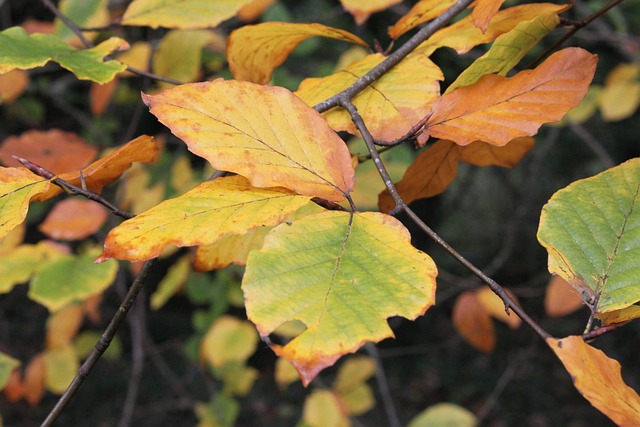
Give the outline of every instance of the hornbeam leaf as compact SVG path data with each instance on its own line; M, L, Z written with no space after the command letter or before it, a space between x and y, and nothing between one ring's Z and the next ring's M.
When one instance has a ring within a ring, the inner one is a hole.
M29 202L36 196L45 193L49 188L50 182L36 175L24 168L8 168L0 167L0 239L4 238L12 229L20 224L25 219L28 209Z
M254 187L285 187L304 195L315 196L338 202L354 187L354 171L348 149L344 143L328 125L322 116L285 88L263 86L241 81L226 81L219 79L214 81L181 85L156 95L143 95L144 100L161 122L170 128L174 134L186 142L192 152L206 159L217 169L235 172L248 178Z
M111 81L116 74L126 70L126 65L114 60L103 61L105 57L116 50L123 50L128 48L128 44L125 40L115 37L110 38L91 49L78 50L70 46L58 37L52 35L39 33L28 35L22 27L12 27L0 32L0 51L3 55L0 59L0 75L13 69L29 69L45 65L49 61L56 61L64 68L74 73L78 79L89 80L99 83L105 83Z
M496 75L486 75L472 85L461 87L437 99L433 105L433 113L426 125L424 135L451 140L461 145L466 145L477 140L500 146L518 137L535 135L542 124L560 120L567 111L578 105L585 95L595 72L597 57L580 48L567 48L552 55L535 69L523 71L510 78Z
M621 365L615 360L610 358L600 350L590 346L580 336L570 336L562 339L548 338L547 343L555 353L571 376L575 387L591 404L619 426L634 426L640 424L640 396L633 389L626 385L621 375Z
M403 1L401 0L369 0L365 2L358 0L340 0L340 2L346 11L352 14L357 24L361 25L365 23L371 14L384 10Z
M426 55L410 55L353 98L353 102L375 139L391 141L405 135L422 119L430 112L432 104L440 93L439 81L444 79L442 72ZM302 82L296 94L310 105L314 105L345 89L385 59L382 54L372 54L350 65L345 69L324 78L308 78ZM330 126L337 131L346 131L354 135L358 133L347 111L340 107L336 107L324 113Z
M145 260L159 256L166 245L173 244L181 247L211 244L226 234L242 234L254 228L262 226L273 226L284 220L288 215L309 202L311 198L273 189L260 189L253 187L241 176L233 176L205 182L181 196L173 199L167 200L112 229L105 240L104 250L98 261L103 261L112 257L132 261Z
M556 193L543 208L537 238L549 253L549 271L559 275L580 292L586 302L594 312L602 313L623 309L640 301L640 194L640 158L635 158L593 177L577 181Z
M215 27L221 22L232 17L245 5L251 2L250 0L134 0L129 5L122 19L122 25L139 26L148 26L152 28L164 27L169 28L194 29L200 28Z
M346 31L329 27L319 24L302 24L279 22L268 22L263 24L245 26L233 31L229 37L227 44L227 59L231 70L236 80L243 80L261 84L265 84L270 81L273 70L284 62L289 55L301 42L310 37L319 36L341 40L364 46L369 46L362 39Z
M266 337L283 324L295 320L303 323L307 328L285 346L271 344L272 350L295 365L305 386L323 369L334 364L341 355L355 351L369 341L376 342L394 335L385 319L398 315L412 320L423 314L435 302L435 285L436 267L429 256L411 246L409 232L400 222L389 216L378 213L353 213L329 211L293 222L280 224L267 236L262 250L250 252L242 285L248 316L256 325L262 337Z

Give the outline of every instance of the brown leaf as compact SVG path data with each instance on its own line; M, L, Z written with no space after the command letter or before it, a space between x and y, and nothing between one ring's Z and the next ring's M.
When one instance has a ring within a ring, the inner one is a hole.
M44 366L44 359L42 354L38 354L31 359L31 360L25 371L24 379L25 391L24 398L31 406L36 405L41 401L44 394L45 377Z
M544 302L545 310L548 316L553 317L561 317L573 313L585 305L582 298L575 289L571 286L560 276L554 275L547 285Z
M15 368L10 374L9 378L5 386L2 390L6 398L9 402L14 403L18 401L24 397L25 392L26 388L24 383L22 380L20 370L19 368Z
M585 343L580 336L570 336L562 339L548 338L547 342L563 364L571 376L575 387L592 405L620 426L640 426L640 397L633 389L626 385L621 375L621 365L615 360L610 358L600 350Z
M106 209L101 205L93 201L73 198L75 199L66 199L58 202L39 226L39 230L51 238L59 240L81 240L96 233L105 222L108 215Z
M74 133L54 129L47 131L29 130L18 136L10 136L3 141L0 150L0 162L7 166L18 167L23 167L12 155L19 156L37 164L56 174L68 172L87 166L97 155L97 149L84 141L81 137Z
M475 291L466 291L459 295L455 303L453 310L452 318L454 326L460 335L473 347L485 353L491 353L495 346L496 337L493 323L488 313L478 299Z
M486 75L472 85L458 88L436 100L433 106L433 113L425 128L425 135L438 138L449 139L461 145L466 145L477 140L481 140L491 144L501 146L517 137L534 135L542 124L560 120L567 111L578 105L584 96L593 77L598 57L578 48L567 48L554 54L535 69L523 71L510 78L496 75Z

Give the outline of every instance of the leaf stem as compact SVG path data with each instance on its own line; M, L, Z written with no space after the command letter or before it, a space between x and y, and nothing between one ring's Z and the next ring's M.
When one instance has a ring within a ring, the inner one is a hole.
M142 288L149 272L156 259L152 259L145 262L132 284L120 306L99 340L85 361L81 366L75 377L41 425L41 427L48 427L52 426L78 390L100 358L109 346L117 331L123 322L128 312L133 305L137 296Z

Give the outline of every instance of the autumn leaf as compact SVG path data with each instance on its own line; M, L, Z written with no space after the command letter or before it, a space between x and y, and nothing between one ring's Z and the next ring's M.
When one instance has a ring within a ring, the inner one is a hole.
M367 341L378 341L394 335L386 322L386 317L397 316L413 319L422 314L434 303L436 269L431 258L411 246L409 232L394 218L378 213L353 213L329 211L325 213L306 217L290 224L284 223L274 229L266 238L263 248L250 254L242 284L248 316L256 325L262 337L266 337L282 324L294 320L302 322L307 328L285 346L271 344L272 350L294 364L306 386L322 369L333 364L341 355L355 351Z
M338 370L335 381L332 385L332 388L342 401L351 415L361 415L370 410L375 406L375 399L370 386L366 383L368 379L374 376L376 371L376 363L372 358L364 356L359 356L347 359Z
M318 36L341 40L367 47L367 43L351 33L319 24L303 24L280 22L267 22L261 24L244 26L232 32L228 38L227 47L227 58L231 72L236 80L242 80L260 84L265 84L270 81L273 70L284 62L291 52L303 41L311 37Z
M422 152L418 156L405 172L403 178L395 184L400 195L407 204L419 199L432 197L443 192L453 181L457 174L459 160L479 166L495 165L505 167L514 167L534 145L534 138L524 137L516 139L501 147L492 146L484 142L476 141L466 146L460 146L450 141L440 140ZM379 196L378 204L381 212L388 212L394 208L395 204L389 192L385 189Z
M45 65L49 61L56 61L64 68L74 73L78 79L89 80L100 83L105 83L113 79L116 74L125 70L126 66L118 61L112 60L104 61L104 57L116 50L123 50L129 47L125 40L113 37L90 49L78 50L70 46L56 36L38 33L29 36L22 27L12 27L0 32L0 51L4 52L0 62L0 74L4 73L13 69L29 69Z
M250 323L228 315L223 315L216 320L210 327L202 341L200 349L200 356L210 364L213 368L220 368L229 362L246 360L255 352L258 342L258 337L254 327Z
M451 403L440 403L431 406L420 413L410 421L407 427L445 427L449 426L462 427L474 427L479 424L479 420L473 413L458 405Z
M471 15L475 26L480 29L481 33L485 33L492 19L501 6L504 2L504 0L477 0L474 8Z
M473 347L485 353L491 353L495 346L496 337L493 323L488 313L478 299L475 291L467 291L460 294L456 300L453 311L452 316L453 325L460 335Z
M439 16L456 2L456 0L420 0L414 5L408 13L401 17L395 25L389 28L388 33L393 39L397 39L402 35L421 24Z
M84 28L106 26L110 22L110 17L108 7L108 0L61 0L58 5L58 10L79 27ZM64 40L75 46L81 46L82 43L77 36L61 19L57 18L54 22L54 34ZM81 33L88 39L93 41L99 33L94 31L92 32L86 31Z
M304 403L302 425L314 427L328 426L339 427L350 427L350 422L347 410L337 396L332 391L328 390L316 389L306 398Z
M25 388L24 395L25 400L31 405L35 405L41 401L45 391L45 368L43 354L36 354L30 361L26 368L24 378L24 384Z
M159 27L189 29L215 27L221 22L234 16L240 8L249 3L252 0L218 0L214 1L206 0L134 0L129 5L122 18L121 25L138 26L148 26L155 29Z
M119 79L117 77L107 83L103 84L92 83L89 95L91 113L95 116L101 116L107 108L118 86Z
M604 87L602 91L599 95L599 106L604 120L609 121L618 121L630 117L637 110L640 103L640 66L636 64L620 64L610 72L605 81Z
M275 0L252 0L247 4L240 9L237 14L237 18L243 22L252 22L256 20L275 3Z
M22 157L56 174L68 172L85 167L97 156L97 149L89 144L76 133L63 131L58 129L53 129L48 131L30 130L25 132L18 136L10 136L3 140L0 150L0 160L5 166L22 167L21 163L11 156Z
M217 169L235 172L246 177L256 187L285 187L304 195L315 196L338 202L353 189L354 172L348 150L343 142L316 111L309 107L300 99L284 88L262 86L240 81L224 81L220 79L209 82L188 84L167 90L157 95L143 95L144 102L151 107L151 112L177 136L186 142L192 152L206 159Z
M28 282L31 277L50 263L63 256L63 253L57 248L44 241L34 245L23 245L19 246L8 253L1 254L2 263L0 263L0 294L10 292L15 285Z
M120 62L136 69L144 71L149 71L149 66L152 50L151 44L143 41L138 41L131 45L130 49L116 55L116 59ZM136 77L138 76L128 71L124 71L119 77Z
M565 279L557 275L553 275L552 279L548 282L546 289L544 303L545 311L549 317L558 317L567 315L575 312L584 305L583 301L581 297L574 288L569 285Z
M495 319L507 324L512 329L517 329L523 321L511 310L507 311L504 301L499 297L488 287L483 287L476 291L476 297L486 312ZM505 289L506 293L512 298L512 300L519 304L518 299L510 290Z
M0 351L0 391L4 388L8 381L12 371L20 365L19 361Z
M575 387L592 405L608 417L619 426L634 426L640 424L640 396L631 388L625 384L621 376L621 367L617 361L608 357L602 351L590 346L579 336L571 336L562 339L548 338L547 343L555 353L571 376Z
M549 271L562 277L579 292L593 311L601 313L622 309L640 301L640 284L637 279L640 269L638 262L640 249L640 159L635 158L590 178L577 181L554 194L542 211L537 238L549 253Z
M46 389L56 394L62 394L74 378L79 367L79 362L78 357L72 345L69 344L63 347L46 350L43 354L45 381L45 385Z
M0 104L11 104L22 95L27 88L30 80L27 71L17 70L12 70L0 75Z
M68 199L58 202L39 226L39 230L51 238L59 240L81 240L96 233L107 220L107 211L103 206L93 201L77 199Z
M401 137L411 130L413 126L430 113L432 104L439 95L439 81L443 79L442 71L425 55L412 55L402 61L356 96L352 100L373 136L378 140L391 141ZM311 106L316 104L345 89L385 59L382 54L372 54L350 65L345 69L324 78L308 78L301 83L296 94ZM340 107L336 107L324 113L330 126L337 131L346 131L354 135L358 133L347 111Z
M602 326L607 326L612 324L628 322L628 321L640 318L640 306L636 305L632 305L623 309L604 313L596 313L595 318L599 320Z
M49 316L47 322L47 327L46 336L47 348L52 349L61 348L66 346L71 343L73 339L77 334L82 324L84 318L84 314L81 306L76 304L72 304Z
M101 262L112 257L134 261L145 260L159 256L165 246L171 244L182 247L210 244L226 234L242 234L256 227L267 225L276 225L285 219L288 215L309 202L309 197L300 196L275 189L261 189L250 186L245 179L239 176L233 176L205 182L179 197L165 201L145 212L111 230L105 240L104 250L98 261Z
M186 283L191 269L191 264L190 257L187 255L182 257L170 266L166 274L159 283L155 292L151 295L150 302L150 308L153 310L158 310Z
M402 0L369 0L365 2L358 0L340 0L340 2L346 11L353 15L357 25L363 25L368 19L371 14L387 9L392 6L402 2Z
M4 168L0 167L0 239L4 237L14 228L24 221L27 213L29 202L36 196L45 193L49 188L50 182L36 175L24 168Z
M466 145L477 140L500 146L517 137L534 135L542 124L560 120L567 111L578 105L586 93L595 71L597 57L580 48L567 48L552 55L535 69L523 71L510 78L496 75L485 75L473 85L459 88L437 99L433 105L433 114L428 121L423 134L438 138L449 139L461 145Z

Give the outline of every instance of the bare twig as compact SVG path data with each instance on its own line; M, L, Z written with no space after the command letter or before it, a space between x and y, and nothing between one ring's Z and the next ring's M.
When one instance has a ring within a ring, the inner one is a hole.
M496 404L500 396L510 381L523 360L526 354L525 352L520 352L515 358L511 359L500 377L493 390L477 414L478 424L480 424L489 414Z
M571 123L570 126L571 129L599 159L605 169L611 168L615 166L615 162L604 147L588 130L578 123Z
M388 424L391 427L400 427L401 425L389 386L380 355L376 346L372 343L366 343L365 348L370 357L374 358L376 370L376 379L380 393L387 418Z
M71 383L41 425L41 427L48 427L52 426L78 390L100 358L109 346L143 286L146 278L156 259L153 259L145 262L128 291L118 310L114 315L101 337L88 357L82 365Z

